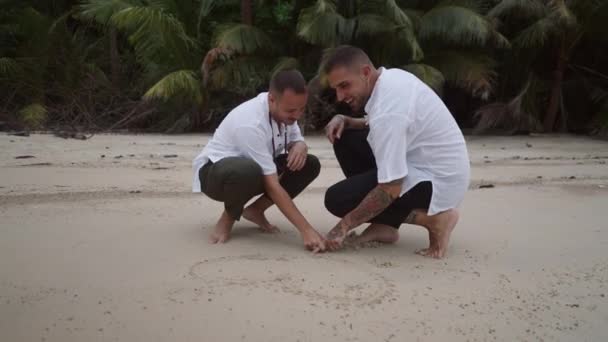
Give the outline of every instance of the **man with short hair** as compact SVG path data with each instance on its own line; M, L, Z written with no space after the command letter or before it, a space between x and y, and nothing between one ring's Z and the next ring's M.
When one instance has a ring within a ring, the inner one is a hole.
M285 70L277 73L271 79L269 92L265 92L233 109L226 117L214 133L213 137L193 162L194 177L193 184L193 192L203 192L212 199L223 202L225 209L210 236L210 243L222 243L228 240L234 223L242 217L257 224L261 229L268 232L276 231L276 227L269 223L264 213L272 204L276 205L292 224L299 230L306 248L315 252L325 251L325 239L313 228L296 207L292 200L316 178L320 171L320 163L316 157L307 153L307 147L301 134L297 121L304 112L308 97L305 80L298 70ZM245 209L244 207L255 195L263 195Z
M452 115L438 96L425 84L413 75L400 69L375 68L367 55L361 49L350 46L341 46L332 50L325 56L321 70L330 86L336 90L337 100L345 102L356 112L364 108L368 118L361 119L337 115L326 125L326 135L332 144L339 163L347 178L329 188L325 196L325 206L331 213L342 218L327 236L329 246L341 245L350 230L366 222L372 223L360 236L354 238L355 243L374 241L393 243L399 239L398 229L403 222L425 227L429 233L430 245L417 253L438 259L445 256L451 234L459 218L457 208L463 199L469 183L470 171L468 154L464 138Z

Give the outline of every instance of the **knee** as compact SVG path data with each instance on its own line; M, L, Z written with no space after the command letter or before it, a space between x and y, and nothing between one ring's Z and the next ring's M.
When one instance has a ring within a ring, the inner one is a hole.
M237 164L231 171L230 176L230 180L232 183L258 185L263 185L263 173L261 167L255 161L243 158L244 159L239 160Z
M309 171L313 179L317 178L320 173L321 165L319 160L318 157L308 154L310 155L307 155L306 165L305 166Z
M349 130L345 129L342 133L340 138L335 140L333 144L333 149L335 154L338 154L343 152L346 150L350 149L350 140L352 140L352 134L353 136L352 130Z
M330 187L326 191L324 199L324 204L326 209L333 215L338 217L342 217L339 203L340 197L335 185Z

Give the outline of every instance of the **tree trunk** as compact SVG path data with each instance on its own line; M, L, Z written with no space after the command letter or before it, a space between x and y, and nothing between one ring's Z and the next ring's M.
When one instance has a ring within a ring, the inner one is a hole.
M544 132L552 132L555 126L557 117L557 113L559 109L561 101L561 95L563 76L567 61L565 40L563 37L558 54L558 58L554 72L554 77L551 89L548 108L544 121Z
M242 23L248 25L253 25L253 5L252 0L241 0L241 13Z
M118 50L117 37L117 32L115 27L110 26L109 30L110 48L111 77L112 84L115 88L119 88L120 72L120 62Z

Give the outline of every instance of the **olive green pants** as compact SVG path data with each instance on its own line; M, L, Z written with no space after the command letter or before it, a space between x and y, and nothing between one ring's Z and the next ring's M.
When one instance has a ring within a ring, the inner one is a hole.
M235 220L239 220L247 202L256 196L264 193L263 175L261 167L253 160L242 157L227 157L215 163L209 162L200 169L199 174L202 192L214 200L223 202L227 213ZM320 163L317 157L309 154L303 168L298 171L287 170L287 154L281 154L275 160L278 173L281 177L279 183L293 199L300 193L320 174Z

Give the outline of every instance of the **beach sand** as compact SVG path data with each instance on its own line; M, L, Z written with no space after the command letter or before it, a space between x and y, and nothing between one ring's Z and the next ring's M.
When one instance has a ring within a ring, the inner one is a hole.
M49 135L11 136L1 133L0 144L0 341L494 341L604 341L608 333L608 142L569 136L467 137L472 165L472 179L446 260L432 260L413 253L428 244L426 231L416 226L402 225L398 244L313 255L305 250L295 229L273 208L268 212L269 219L283 231L278 234L263 234L243 220L235 225L231 241L224 245L209 245L206 239L223 206L199 194L191 194L191 161L209 139L209 135L97 135L88 140L66 140ZM322 207L325 188L343 178L329 144L323 137L310 137L310 151L322 160L321 175L295 202L316 229L325 233L338 221Z

